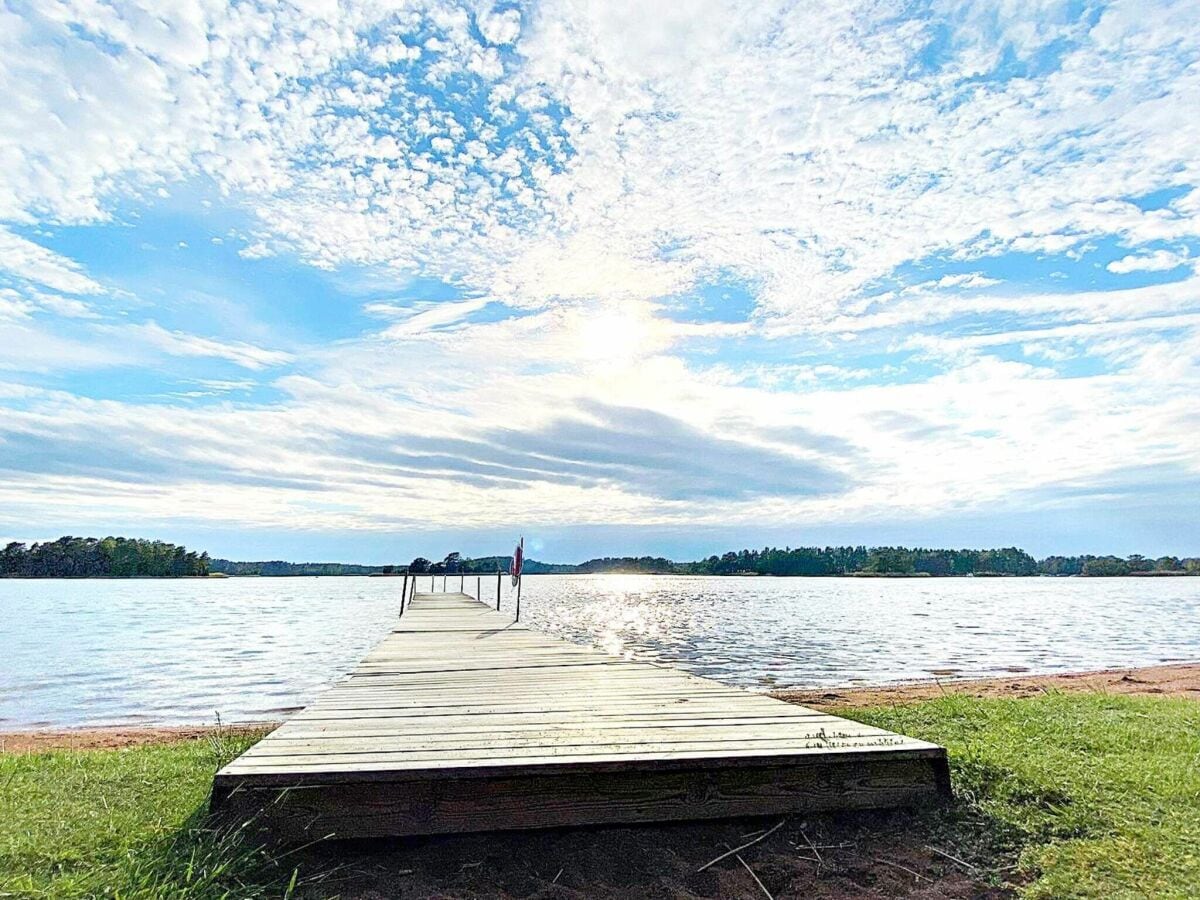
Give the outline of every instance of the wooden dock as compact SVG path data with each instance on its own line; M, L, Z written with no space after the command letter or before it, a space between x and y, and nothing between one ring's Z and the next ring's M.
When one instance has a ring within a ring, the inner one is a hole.
M219 816L253 817L283 839L425 834L604 823L625 823L907 805L949 791L945 751L940 747L663 667L616 657L536 632L464 593L416 593L395 629L369 653L354 672L215 775L212 808Z

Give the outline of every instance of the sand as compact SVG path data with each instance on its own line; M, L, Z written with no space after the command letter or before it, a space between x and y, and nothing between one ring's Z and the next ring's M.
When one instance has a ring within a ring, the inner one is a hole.
M1067 692L1095 692L1147 696L1177 696L1200 700L1200 663L1178 663L1166 665L1049 675L1021 675L975 680L933 679L919 682L828 690L792 690L775 692L773 696L792 702L817 708L849 708L886 705L932 699L952 693L984 698L1016 698L1033 696L1052 690Z
M279 723L249 723L221 727L205 725L183 726L111 726L7 732L0 732L0 752L37 752L61 749L82 750L121 749L145 745L171 743L208 737L219 732L230 735L267 733Z

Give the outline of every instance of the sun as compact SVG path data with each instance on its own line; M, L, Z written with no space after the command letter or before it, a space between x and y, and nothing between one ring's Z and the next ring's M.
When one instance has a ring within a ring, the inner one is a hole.
M626 303L619 306L608 306L597 312L580 312L573 329L578 351L584 359L619 364L628 364L653 352L658 344L655 322L647 311L632 303Z

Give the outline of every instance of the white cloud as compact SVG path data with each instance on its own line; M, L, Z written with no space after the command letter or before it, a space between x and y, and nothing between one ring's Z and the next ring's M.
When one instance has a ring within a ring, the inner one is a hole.
M441 302L420 301L403 306L385 303L372 303L364 306L364 311L370 315L395 321L381 335L386 338L406 337L420 335L461 323L470 315L485 308L490 301L485 297L456 302L445 301Z
M1187 264L1188 260L1187 256L1164 250L1157 250L1150 253L1137 255L1129 255L1109 263L1106 268L1116 274L1126 274L1139 271L1165 271Z
M694 371L669 354L676 342L669 323L625 306L596 316L579 306L466 327L441 342L416 334L338 344L306 360L306 374L277 380L287 399L257 407L176 409L89 400L43 391L0 419L0 436L30 449L55 445L54 466L0 482L0 508L34 504L59 516L92 516L88 504L120 517L169 517L186 508L188 519L275 528L393 530L402 526L496 527L524 519L548 527L589 522L676 526L847 521L991 506L1022 492L1053 489L1068 470L1078 485L1110 478L1131 465L1168 465L1200 473L1200 449L1186 435L1200 381L1200 321L1195 314L1174 320L1040 334L1006 334L995 341L1137 338L1116 370L1085 377L1060 378L1051 366L1009 362L986 355L988 341L969 348L976 354L943 374L911 383L877 384L857 373L819 373L798 391L788 382L760 388L728 381L716 371ZM848 490L790 497L785 479L773 495L698 500L675 493L689 472L721 471L743 458L757 480L813 458L851 482ZM93 441L102 433L108 450L103 470L94 470ZM1169 326L1187 335L1166 344L1160 334ZM680 439L692 441L690 460L677 457ZM613 434L604 439L594 425L607 421Z
M528 13L481 11L474 20L485 43L515 47L507 59L472 35L468 11L440 1L393 15L387 6L363 2L316 16L233 7L167 7L144 19L114 6L97 12L66 0L22 19L10 14L0 85L23 105L0 120L9 165L0 185L0 219L86 221L106 216L105 196L203 172L257 211L261 232L242 255L253 258L291 247L322 268L376 262L456 280L479 292L513 284L534 305L565 291L607 297L607 278L564 280L564 271L620 273L618 291L643 280L646 293L728 270L757 281L762 313L806 328L897 266L935 254L1067 251L1092 237L1115 235L1132 242L1196 237L1198 216L1184 203L1145 212L1126 199L1166 185L1197 181L1197 122L1181 113L1200 97L1197 38L1172 25L1182 6L1112 3L1094 27L1056 3L1039 12L1006 8L987 15L934 8L928 21L897 22L892 11L864 1L822 10L711 1L686 8L549 0ZM463 70L478 72L492 121L478 120L427 90ZM1023 63L1058 43L1059 65L1039 78L981 78L1002 64L1004 40ZM921 57L941 27L948 29L940 67L926 67ZM553 266L529 261L549 243L565 252ZM121 48L107 55L80 30ZM415 35L433 31L419 55Z
M27 299L11 289L0 289L0 319L27 319L38 307Z
M484 38L492 44L501 45L511 44L515 42L520 34L521 22L520 11L513 9L500 12L491 12L480 15L477 20L477 24Z
M73 261L20 236L0 225L0 273L6 273L22 280L47 287L53 290L79 294L97 293L104 289L84 273L82 267Z
M946 352L1017 344L1030 345L1047 341L1084 340L1149 331L1169 331L1200 327L1200 312L1182 315L1141 318L1099 322L1077 323L1046 328L1028 329L952 337L928 335L917 335L908 341L909 346Z
M958 287L963 288L976 288L992 286L1001 283L999 279L989 278L979 272L950 275L944 276L934 283L933 287L942 288Z
M79 299L52 294L37 292L34 296L40 308L59 316L72 319L97 319L101 317L93 306Z
M252 389L256 386L254 381L221 379L199 379L194 382L210 392L217 393L244 392Z
M1032 292L983 293L970 295L946 294L925 289L918 290L900 300L887 297L877 304L864 304L850 313L840 315L816 326L814 330L830 334L867 332L880 329L925 328L960 318L968 319L998 314L1064 321L1084 319L1098 320L1167 314L1200 306L1200 279L1190 278L1179 282L1110 291L1083 290L1050 293Z
M58 374L119 365L129 360L128 354L117 348L61 335L22 321L6 321L0 316L0 371L14 371L49 374Z
M138 341L170 355L179 356L208 357L225 359L247 369L256 370L285 364L292 360L292 355L284 351L266 349L244 342L211 339L179 331L170 331L153 322L138 325L116 326L98 326L99 331L119 335L124 339Z

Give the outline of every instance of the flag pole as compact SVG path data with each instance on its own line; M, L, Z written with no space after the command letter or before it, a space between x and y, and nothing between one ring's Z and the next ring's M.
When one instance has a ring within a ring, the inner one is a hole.
M514 622L519 622L520 612L521 586L523 578L524 552L523 546L525 542L522 535L514 552L512 568L512 573L516 588L516 612Z

